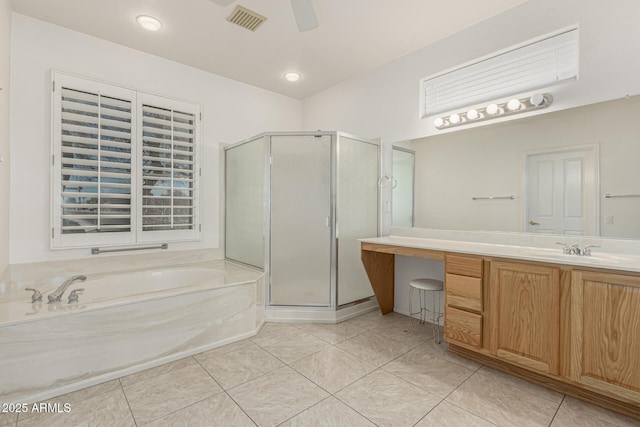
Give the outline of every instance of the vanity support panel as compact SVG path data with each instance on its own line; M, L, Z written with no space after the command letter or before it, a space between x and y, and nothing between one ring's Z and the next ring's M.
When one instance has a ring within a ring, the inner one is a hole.
M381 313L386 314L393 311L394 305L394 285L395 263L394 255L387 253L362 250L361 255L361 259L377 300Z

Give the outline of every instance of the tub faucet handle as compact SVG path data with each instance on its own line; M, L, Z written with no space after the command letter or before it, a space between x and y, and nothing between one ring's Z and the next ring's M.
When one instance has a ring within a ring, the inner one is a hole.
M32 299L32 303L41 302L42 300L42 295L40 291L36 289L32 288L25 288L25 291L31 291L33 292Z
M71 292L68 297L68 303L78 302L78 292L84 291L84 288L79 288L72 291Z

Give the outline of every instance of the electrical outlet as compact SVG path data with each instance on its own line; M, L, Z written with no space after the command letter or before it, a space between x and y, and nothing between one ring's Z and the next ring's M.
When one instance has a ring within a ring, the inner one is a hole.
M605 216L605 224L613 224L613 216Z

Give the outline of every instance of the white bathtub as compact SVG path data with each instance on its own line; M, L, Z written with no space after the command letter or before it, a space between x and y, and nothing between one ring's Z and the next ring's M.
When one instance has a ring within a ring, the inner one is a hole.
M220 261L215 267L195 266L99 275L86 274L88 280L72 284L66 291L61 303L47 304L47 295L65 278L58 278L40 286L44 302L32 305L30 294L24 291L28 284L19 283L0 291L0 402L35 402L155 366L254 335L256 330L256 290L262 283L263 273ZM77 303L67 303L67 296L73 289L84 288Z

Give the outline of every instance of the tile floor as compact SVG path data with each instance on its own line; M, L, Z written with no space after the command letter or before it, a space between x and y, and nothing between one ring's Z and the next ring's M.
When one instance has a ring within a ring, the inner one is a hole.
M420 327L406 333L408 317L393 313L385 316L372 312L338 325L267 323L257 336L165 365L62 396L51 401L71 404L71 412L64 414L0 414L0 426L166 426L285 426L290 427L325 426L527 426L640 426L640 422L599 408L537 386L448 353L445 344L435 345L430 327Z

